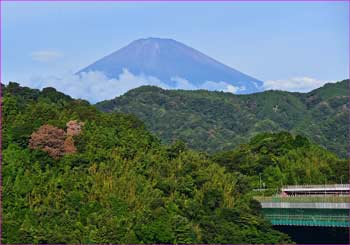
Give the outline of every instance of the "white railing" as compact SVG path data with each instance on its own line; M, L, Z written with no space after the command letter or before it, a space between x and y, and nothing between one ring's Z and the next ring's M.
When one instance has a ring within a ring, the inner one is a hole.
M283 190L294 189L307 189L324 188L341 188L350 189L350 184L326 184L322 185L290 185L282 187Z
M307 203L287 202L262 202L260 203L263 209L275 208L282 209L345 209L350 210L350 203Z

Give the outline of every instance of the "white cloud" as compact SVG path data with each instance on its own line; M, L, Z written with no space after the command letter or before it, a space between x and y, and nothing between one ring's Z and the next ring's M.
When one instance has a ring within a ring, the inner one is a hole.
M168 87L158 79L154 77L141 75L137 76L125 69L124 69L117 79L109 79L101 72L84 72L80 74L69 74L61 78L57 77L32 77L29 81L22 83L24 85L41 89L47 87L53 87L62 92L76 98L85 99L93 103L104 100L113 98L123 94L129 90L144 85L152 85L164 88Z
M63 55L61 52L50 50L40 50L42 51L37 51L30 54L31 58L35 61L44 62L50 62L58 59L64 56Z
M190 90L194 90L198 89L197 87L192 84L187 80L183 78L179 77L173 77L172 76L171 81L174 81L175 83L174 87L171 88L174 89L181 89Z
M53 87L62 92L76 98L86 99L92 103L95 103L103 100L112 99L123 94L132 89L145 85L151 85L160 87L164 89L180 89L193 90L202 89L229 92L234 93L246 89L243 87L237 87L225 82L218 82L208 81L198 86L194 86L192 83L185 79L180 77L174 77L170 79L175 83L171 86L162 82L157 77L142 75L135 75L126 69L123 69L122 73L117 78L113 79L106 77L104 73L96 71L89 72L85 72L78 74L68 74L62 77L56 77L52 76L46 77L34 77L20 84L30 87L41 89L47 87Z
M180 77L174 77L170 79L175 82L175 86L170 88L173 89L177 89L194 90L203 89L213 91L222 91L227 92L236 93L240 91L245 90L245 86L237 87L232 85L228 83L222 81L218 82L211 81L207 81L197 86L193 85L192 83L185 79Z
M228 85L226 91L232 93L236 93L240 90L242 90L240 88L232 85Z
M199 89L204 89L214 91L220 91L227 92L236 93L240 91L245 90L245 88L244 86L238 87L232 85L228 83L221 81L220 82L206 81L205 83L199 86Z
M238 87L223 81L216 82L212 81L207 81L197 86L184 78L180 77L174 77L170 79L175 83L171 86L162 82L157 77L142 75L135 75L124 68L122 72L117 78L113 79L108 78L101 72L84 72L80 74L70 74L60 77L48 76L50 77L34 77L26 81L21 83L22 85L40 89L47 87L53 87L62 92L76 98L86 99L92 103L114 98L121 95L130 90L145 85L151 85L160 87L164 89L180 89L193 90L202 89L214 91L221 91L233 93L244 91L246 89L244 86ZM322 81L308 77L298 77L296 78L281 80L269 80L264 83L263 88L268 89L281 90L299 92L307 92L311 90L322 86L326 83L334 81Z
M308 92L312 90L320 87L327 83L333 83L337 81L324 81L308 77L296 77L294 78L282 80L269 80L264 82L263 88L266 90L280 90L294 92Z

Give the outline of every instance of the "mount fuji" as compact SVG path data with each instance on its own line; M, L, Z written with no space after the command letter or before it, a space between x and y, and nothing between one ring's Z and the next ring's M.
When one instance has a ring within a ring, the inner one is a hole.
M139 39L101 59L81 70L77 74L93 72L102 72L106 77L111 79L118 78L125 70L137 76L144 77L152 77L162 82L167 88L186 89L197 89L218 90L242 94L258 92L263 90L263 82L226 65L186 45L172 39L151 38Z

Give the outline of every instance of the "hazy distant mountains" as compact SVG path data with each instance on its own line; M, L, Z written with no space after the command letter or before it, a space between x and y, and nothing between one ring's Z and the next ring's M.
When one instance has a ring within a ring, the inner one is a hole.
M170 88L219 90L237 93L249 93L261 91L263 83L256 79L221 63L194 49L172 39L148 38L134 41L125 47L97 61L77 73L96 71L102 72L109 78L116 78L126 69L133 74L155 77Z
M254 135L261 132L274 132L282 130L304 135L321 145L343 157L346 155L348 119L348 109L347 80L340 82L326 85L308 93L296 93L280 91L268 91L246 95L236 95L229 93L202 91L165 90L156 87L146 86L132 90L124 95L111 100L98 103L97 106L100 110L110 112L122 112L134 114L146 122L147 126L165 142L171 142L177 139L184 140L191 148L211 152L232 149L240 143L245 142Z

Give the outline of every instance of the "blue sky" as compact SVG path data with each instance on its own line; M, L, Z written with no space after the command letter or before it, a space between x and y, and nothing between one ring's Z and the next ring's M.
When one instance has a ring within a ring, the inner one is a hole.
M2 81L14 80L27 85L38 86L34 80L52 76L61 77L73 73L138 38L155 37L171 38L184 43L232 67L268 83L272 89L282 84L281 89L292 90L289 85L293 83L313 83L318 86L325 82L345 79L348 75L349 36L348 29L348 2L263 2L259 3L255 2L194 2L190 3L180 2L150 2L146 3L136 2L84 2L2 2Z

